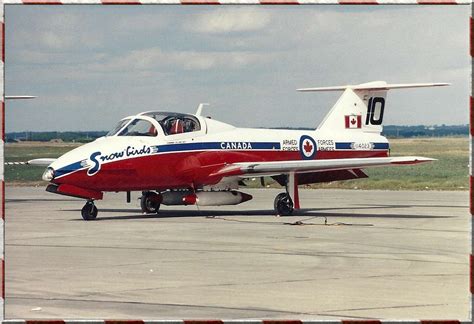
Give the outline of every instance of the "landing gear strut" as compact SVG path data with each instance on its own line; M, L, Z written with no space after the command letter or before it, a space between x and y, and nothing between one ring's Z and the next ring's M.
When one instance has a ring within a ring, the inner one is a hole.
M149 191L147 191L142 193L142 195L140 199L140 203L142 212L146 214L157 214L160 207L161 199L161 195L157 193Z
M98 212L98 210L93 201L94 200L88 200L84 206L81 211L82 218L87 221L96 219Z
M281 193L277 195L274 201L274 205L275 211L279 216L289 216L293 214L294 208L293 202L289 194L285 192L286 193Z
M298 180L297 176L294 172L290 172L287 176L283 184L285 185L286 192L278 194L275 199L274 204L275 211L278 216L289 216L293 214L294 210L300 209L298 189Z

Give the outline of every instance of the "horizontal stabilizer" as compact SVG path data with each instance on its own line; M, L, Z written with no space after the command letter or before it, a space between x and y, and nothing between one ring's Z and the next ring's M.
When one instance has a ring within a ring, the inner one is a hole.
M400 89L430 87L437 87L450 85L447 83L418 83L396 84L389 84L384 81L373 81L356 85L350 85L326 87L306 88L297 89L300 91L306 92L315 91L343 91L342 95L331 109L317 128L318 130L332 132L342 132L349 131L353 133L361 132L366 133L381 134L383 127L383 118L387 107L386 103L388 90L395 89Z
M365 83L357 85L332 86L328 87L302 88L296 90L303 92L320 91L343 91L347 89L372 91L381 90L399 89L408 88L434 87L443 86L447 86L451 84L447 83L422 83L400 84L388 84L383 81L375 81L373 82Z

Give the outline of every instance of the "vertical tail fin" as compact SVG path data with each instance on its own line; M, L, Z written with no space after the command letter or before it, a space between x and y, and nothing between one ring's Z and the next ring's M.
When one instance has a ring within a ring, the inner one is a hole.
M325 117L318 127L318 130L330 130L334 131L345 130L360 131L374 133L381 133L385 108L387 90L394 89L443 86L450 85L447 83L430 83L408 84L388 84L382 80L356 85L351 85L332 87L308 88L298 89L298 91L344 91L336 103Z

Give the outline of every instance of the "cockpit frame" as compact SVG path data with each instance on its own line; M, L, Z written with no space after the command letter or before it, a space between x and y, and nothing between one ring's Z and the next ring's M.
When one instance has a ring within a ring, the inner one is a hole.
M180 137L186 134L185 138L192 134L205 133L205 123L197 116L182 113L155 111L149 111L147 112L143 112L137 115L123 118L115 128L106 135L109 136L135 136L154 137L158 136L173 137L178 136ZM146 129L146 124L140 122L142 121L148 122L148 132Z

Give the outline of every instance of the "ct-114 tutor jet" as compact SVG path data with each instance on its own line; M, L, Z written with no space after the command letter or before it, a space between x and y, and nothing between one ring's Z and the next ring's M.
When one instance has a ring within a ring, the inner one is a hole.
M290 215L299 208L298 185L362 178L366 178L365 168L392 165L410 165L434 160L426 157L389 157L389 142L381 133L386 101L386 92L391 89L443 86L447 83L401 84L388 84L382 81L361 84L332 87L297 89L301 91L345 91L315 131L238 128L222 122L201 116L202 105L195 115L152 111L124 118L106 136L72 150L56 159L37 159L28 162L34 164L49 165L42 178L50 183L45 190L49 192L87 199L81 215L85 221L97 218L98 210L93 201L103 199L103 192L127 192L128 203L131 191L141 191L141 208L144 213L157 213L161 205L198 205L202 206L235 205L252 199L251 195L237 191L242 178L270 176L287 190L277 195L274 201L276 215Z

